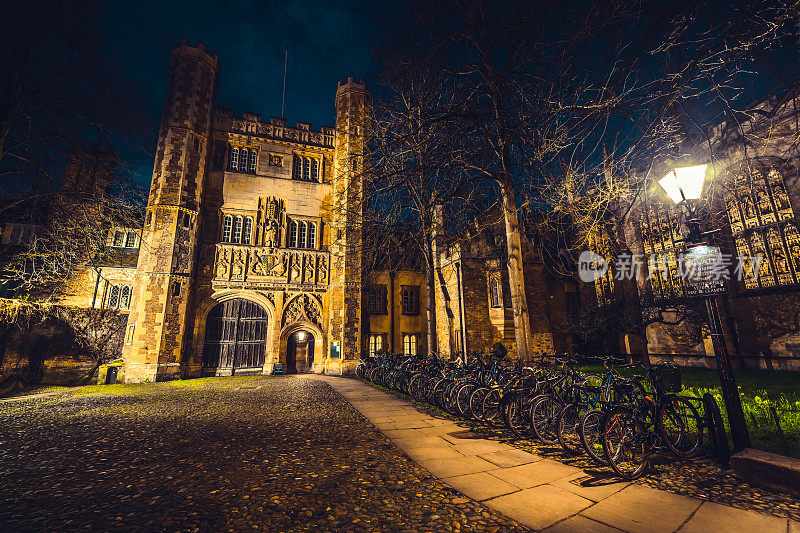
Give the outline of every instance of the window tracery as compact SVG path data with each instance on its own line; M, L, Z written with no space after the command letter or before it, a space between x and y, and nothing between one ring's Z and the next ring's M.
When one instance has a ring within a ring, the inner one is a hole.
M730 189L725 196L725 204L737 254L744 258L743 275L746 290L793 284L800 282L800 234L782 176L776 168L770 168L766 173L756 170L746 174L736 176ZM757 275L751 258L759 258Z

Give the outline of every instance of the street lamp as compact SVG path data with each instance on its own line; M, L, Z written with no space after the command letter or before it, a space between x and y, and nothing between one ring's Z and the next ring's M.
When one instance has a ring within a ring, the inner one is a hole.
M737 386L734 378L729 355L722 331L716 295L725 293L724 282L708 283L702 279L687 280L687 286L694 283L692 295L703 297L725 405L729 420L734 447L737 452L751 445ZM687 210L687 218L686 222L689 232L685 239L687 246L687 252L684 256L684 262L689 260L695 265L700 266L721 257L718 247L707 246L696 215L697 207L695 203L701 198L708 164L687 167L675 167L658 182L673 202L677 205L683 204Z

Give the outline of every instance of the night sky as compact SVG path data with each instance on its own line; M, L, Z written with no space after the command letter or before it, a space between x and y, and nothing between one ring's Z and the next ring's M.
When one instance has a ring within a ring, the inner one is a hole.
M123 71L132 84L131 93L138 96L145 122L153 127L149 150L154 150L167 79L169 54L173 43L186 36L194 43L200 39L220 57L221 71L217 105L232 108L238 117L245 112L260 113L265 121L272 116L280 116L284 47L289 47L285 115L290 125L299 120L311 123L315 130L334 121L333 101L337 80L352 76L369 80L374 69L369 45L374 36L372 3L364 0L338 1L261 1L251 0L158 2L150 0L131 2L104 2L98 0L96 5L100 15L98 31L105 59ZM151 155L123 148L122 155L131 165L136 181L144 185L149 184L153 164Z

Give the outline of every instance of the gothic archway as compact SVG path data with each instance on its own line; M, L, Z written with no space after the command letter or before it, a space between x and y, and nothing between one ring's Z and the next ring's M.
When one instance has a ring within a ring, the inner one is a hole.
M266 358L268 330L268 315L266 310L255 302L242 298L232 298L217 304L209 312L206 319L202 364L202 374L209 375L256 374L262 373Z
M309 331L302 329L289 335L287 339L287 354L286 358L287 364L287 369L289 373L307 373L312 371L314 367L315 351L316 340L313 334Z

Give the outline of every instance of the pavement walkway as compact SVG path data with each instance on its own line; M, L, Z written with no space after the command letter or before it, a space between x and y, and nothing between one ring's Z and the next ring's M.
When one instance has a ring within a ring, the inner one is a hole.
M658 490L633 483L598 480L579 469L494 441L485 439L449 420L436 418L415 408L413 404L357 380L325 376L315 376L331 386L418 464L443 481L467 496L531 528L551 532L608 532L612 531L681 533L713 531L759 533L763 532L800 533L800 523L772 515L741 509Z

